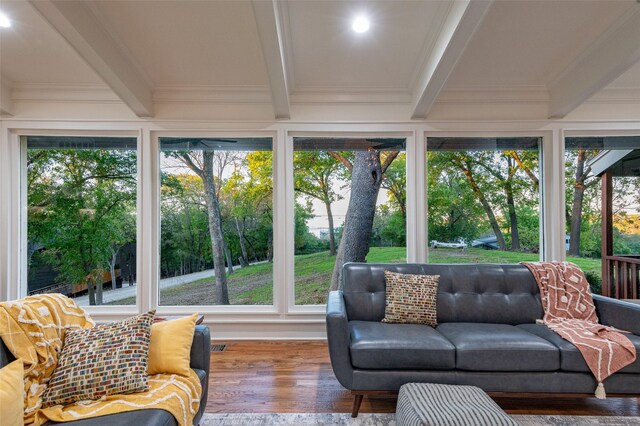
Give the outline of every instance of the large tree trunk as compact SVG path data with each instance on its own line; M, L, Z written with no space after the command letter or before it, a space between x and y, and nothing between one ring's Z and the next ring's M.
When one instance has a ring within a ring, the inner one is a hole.
M241 266L244 267L248 266L249 262L248 261L248 254L245 241L244 234L244 224L240 225L240 222L236 216L235 221L236 228L238 235L239 239L239 243L241 250L241 259L240 257Z
M100 275L95 275L93 278L93 282L95 283L96 293L96 304L98 305L102 305L103 303L103 288L102 275L100 272Z
M336 255L335 237L334 222L331 207L331 202L325 201L325 205L327 213L329 230L329 235L330 255L332 256Z
M582 214L584 197L586 174L584 171L584 167L586 159L586 151L581 149L578 153L576 166L575 179L571 217L570 224L570 237L569 254L573 256L580 256L580 235L582 220Z
M351 186L351 194L347 211L342 235L337 254L331 282L331 290L338 289L341 278L342 267L345 262L364 262L369 249L376 203L383 175L379 152L371 150L372 151L359 151L355 153L352 171Z
M211 240L215 275L215 296L214 303L221 305L228 305L229 301L226 275L225 270L225 265L224 242L221 229L221 218L216 191L213 170L213 152L203 151L203 165L201 177L203 181L205 193L205 199L208 215L208 221Z
M87 279L86 283L88 292L89 304L92 306L96 305L96 294L93 280L91 278L87 278Z
M505 191L507 199L507 203L509 216L511 232L511 250L519 250L520 246L518 224L517 216L515 206L513 191L511 184L508 180L505 184Z

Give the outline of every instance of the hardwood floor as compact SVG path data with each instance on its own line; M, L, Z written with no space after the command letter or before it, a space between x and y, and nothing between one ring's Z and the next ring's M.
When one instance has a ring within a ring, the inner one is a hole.
M306 412L350 412L354 396L339 384L332 371L325 341L237 341L233 342L215 342L229 344L225 352L211 354L211 368L207 412L247 413ZM603 401L592 398L536 397L510 397L495 398L499 405L510 414L609 415L640 416L640 398L609 398ZM374 412L378 413L395 412L396 396L390 395L386 397L364 398L360 412Z

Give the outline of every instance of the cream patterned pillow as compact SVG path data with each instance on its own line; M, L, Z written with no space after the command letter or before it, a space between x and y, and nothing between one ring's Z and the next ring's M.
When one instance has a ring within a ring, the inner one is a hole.
M437 299L439 275L426 275L406 274L384 271L386 284L386 299L385 316L382 322L389 323L403 323L426 324L435 327L437 323Z
M104 324L83 330L67 329L58 363L49 381L43 396L43 408L60 404L64 405L78 401L99 399L104 396L140 392L148 390L147 376L148 354L150 339L150 331L155 311L150 312L109 324Z

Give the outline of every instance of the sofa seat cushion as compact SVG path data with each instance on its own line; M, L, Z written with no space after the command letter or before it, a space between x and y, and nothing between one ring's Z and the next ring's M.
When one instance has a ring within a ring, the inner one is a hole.
M523 324L517 326L520 328L538 336L550 342L560 349L560 369L564 371L573 372L590 372L584 358L576 346L563 338L543 324ZM637 357L633 363L620 370L619 373L640 373L640 357ZM635 347L638 354L640 354L640 336L632 334L624 334L628 337Z
M420 324L392 324L369 321L350 321L350 351L353 367L367 369L416 369L451 370L455 368L455 346L445 338L432 327Z
M456 346L456 368L461 370L474 371L555 371L560 369L560 357L558 348L547 340L530 333L519 327L503 324L473 323L446 323L439 326L435 329Z

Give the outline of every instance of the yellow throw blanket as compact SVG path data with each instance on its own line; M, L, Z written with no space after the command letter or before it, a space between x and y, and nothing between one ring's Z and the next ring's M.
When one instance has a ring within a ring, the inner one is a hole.
M202 390L200 380L192 369L188 377L175 375L159 374L149 377L150 391L124 395L112 395L97 401L82 401L66 406L54 406L45 409L41 408L41 397L57 364L66 328L89 328L95 324L86 312L67 297L57 294L46 294L28 297L17 301L0 303L0 337L15 357L23 359L25 367L25 412L24 417L25 425L40 425L50 420L59 422L75 420L140 409L163 409L171 413L181 426L190 426L198 409Z

